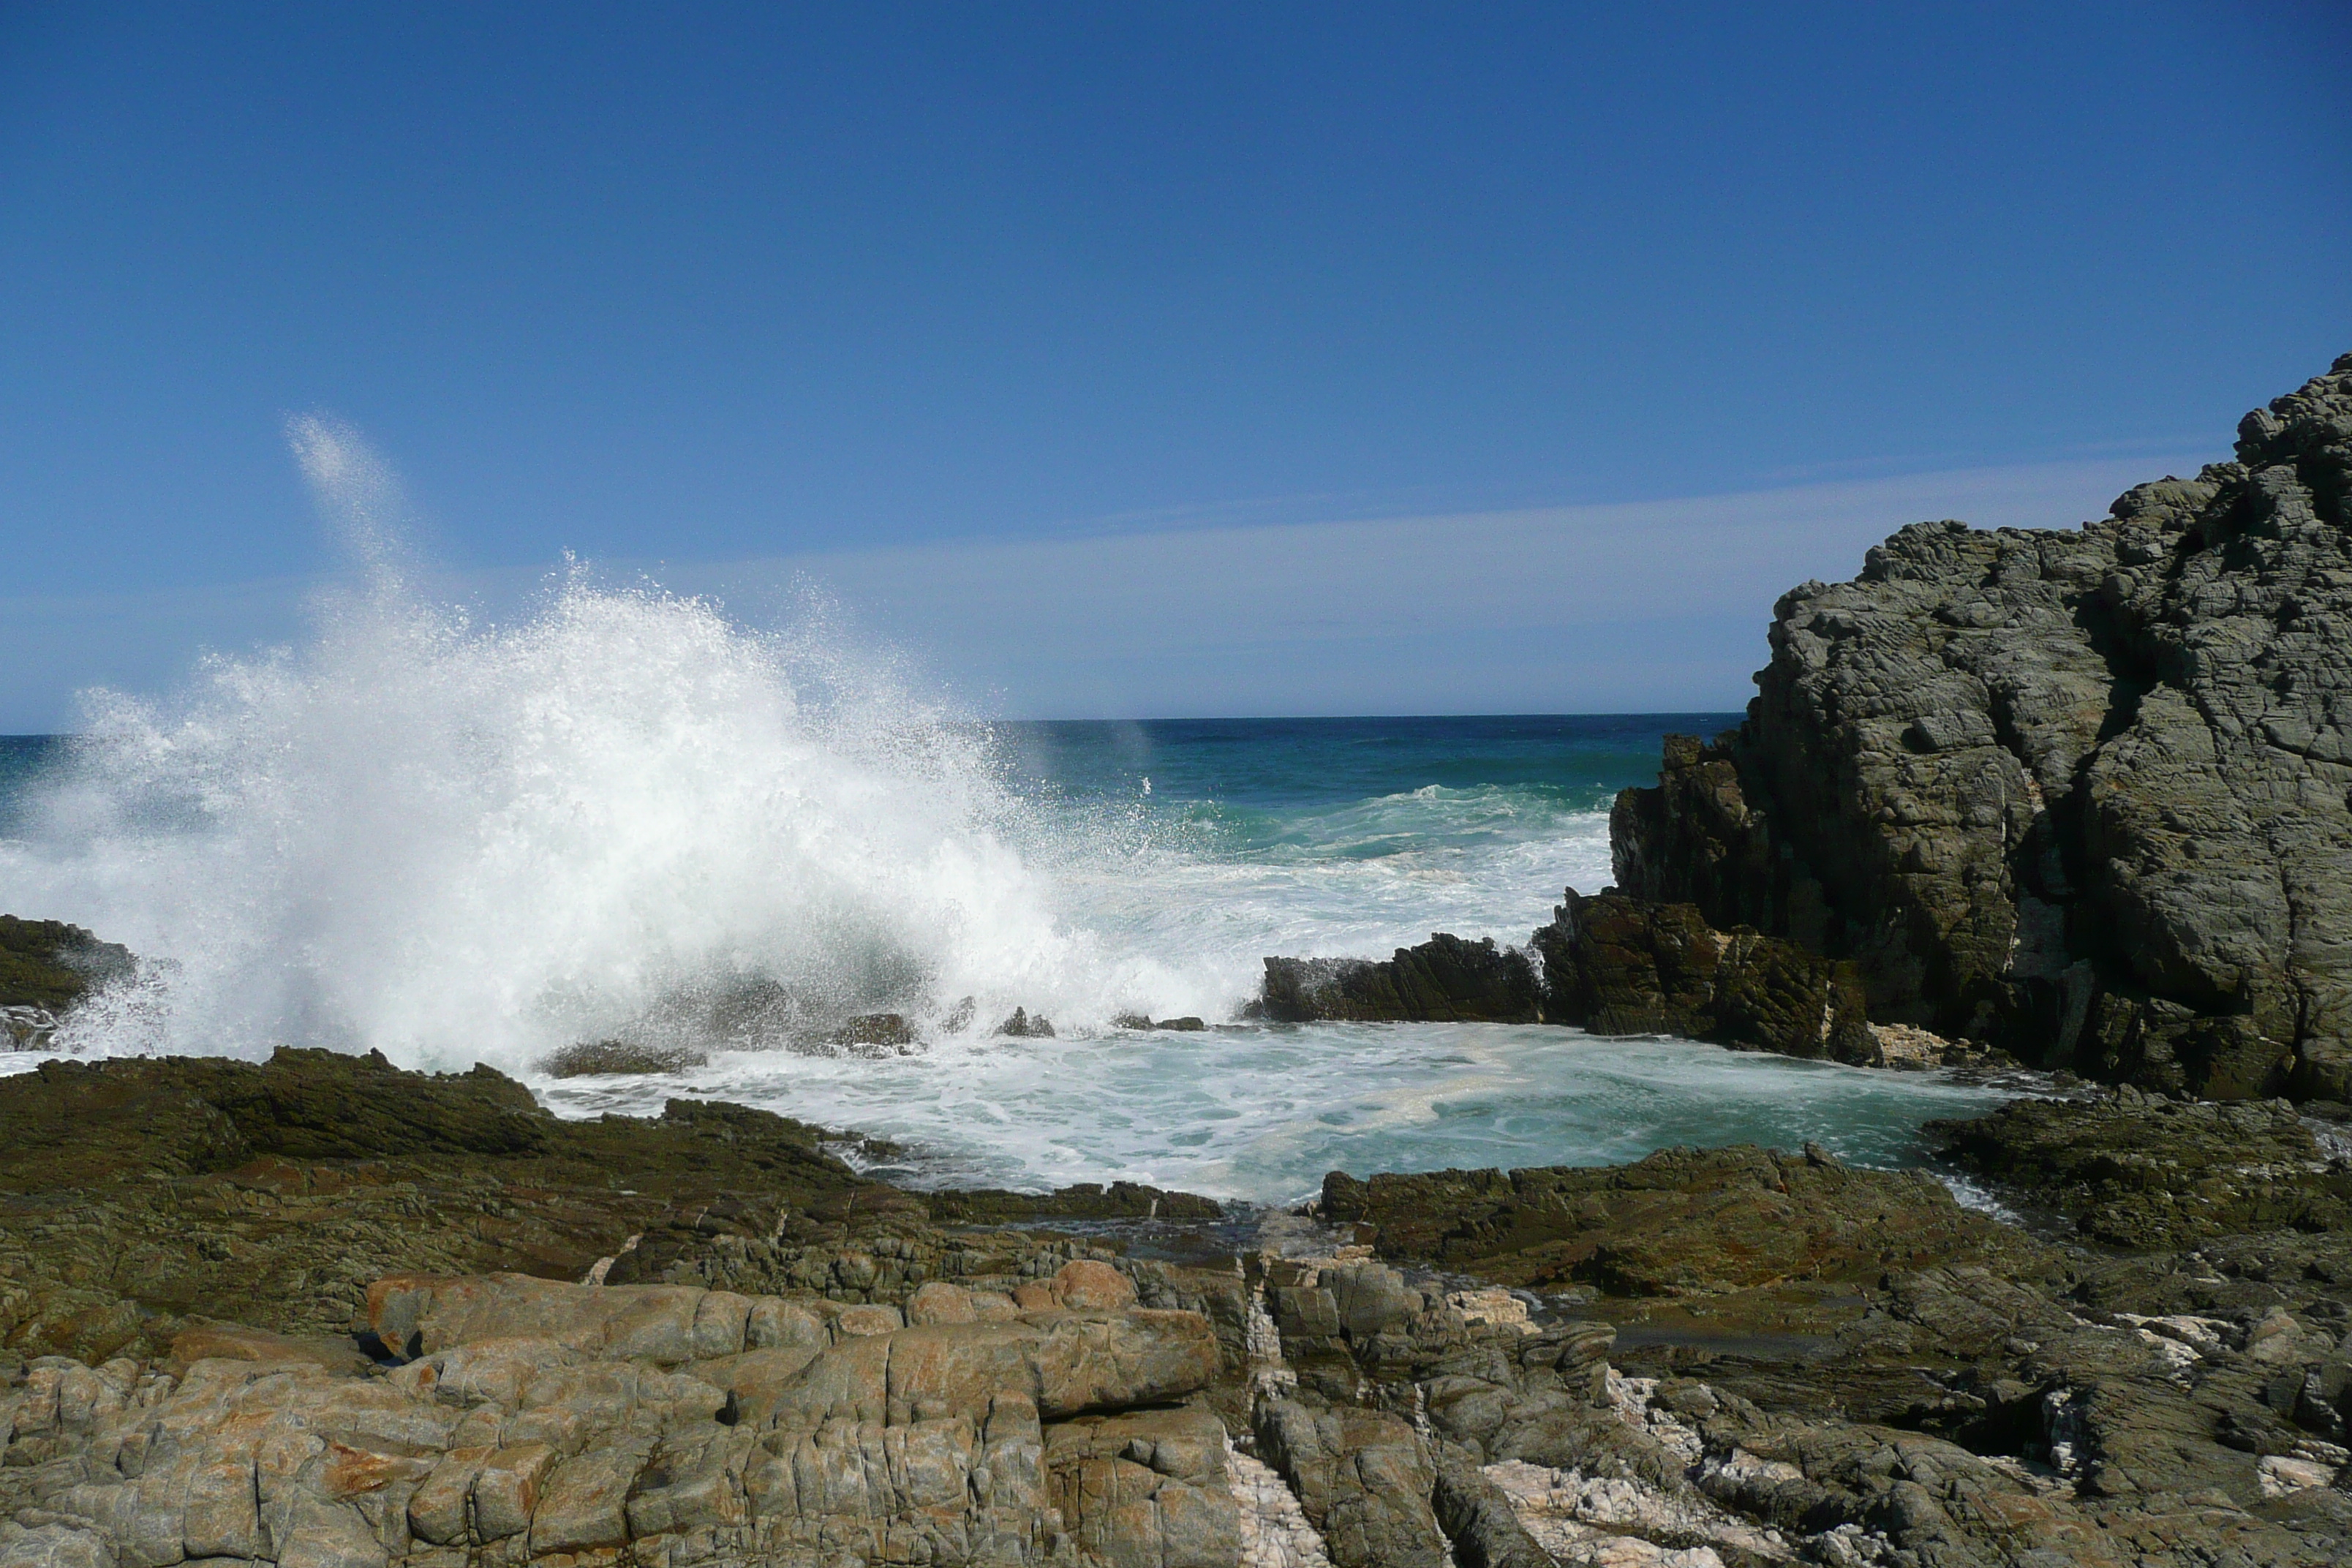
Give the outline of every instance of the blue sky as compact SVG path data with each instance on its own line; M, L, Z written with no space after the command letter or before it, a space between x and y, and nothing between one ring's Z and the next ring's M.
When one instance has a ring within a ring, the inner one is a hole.
M304 596L340 568L283 440L289 414L349 420L402 474L421 542L454 592L507 605L568 551L762 613L814 575L871 637L898 645L977 707L1040 714L1725 708L1744 700L1773 595L1803 576L1851 574L1866 542L1920 515L2068 524L2136 478L2223 455L2236 417L2352 345L2352 12L2316 3L1857 6L0 6L0 731L68 725L79 687L167 685L199 651L299 637Z

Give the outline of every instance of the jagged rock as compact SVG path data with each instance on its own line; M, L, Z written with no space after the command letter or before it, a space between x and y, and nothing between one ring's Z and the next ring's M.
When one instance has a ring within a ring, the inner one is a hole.
M1694 904L1717 929L1748 925L1859 966L1872 1018L1990 1041L2031 1060L2147 1087L2242 1099L2289 1088L2300 1098L2352 1100L2352 355L2241 424L2236 461L2135 489L2082 530L1975 531L1958 522L1914 524L1874 550L1855 582L1802 584L1776 605L1771 657L1744 724L1712 744L1671 741L1658 788L1622 795L1612 819L1618 885L1638 898Z
M1695 904L1656 904L1608 891L1587 899L1570 889L1550 924L1535 932L1534 944L1544 960L1547 1017L1609 1035L1660 1033L1800 1057L1869 1062L1876 1056L1854 967L1822 960L1792 942L1759 935L1748 927L1720 934L1709 928Z
M1259 1015L1275 1022L1351 1021L1480 1022L1529 1023L1540 1016L1540 994L1533 964L1523 952L1498 949L1490 938L1473 942L1440 932L1424 944L1396 951L1391 960L1266 958Z
M932 1219L942 1224L997 1224L1053 1218L1079 1220L1118 1219L1201 1220L1216 1218L1225 1211L1223 1202L1197 1194L1118 1181L1108 1184L1076 1184L1043 1195L994 1189L963 1189L924 1194Z
M1055 1029L1050 1021L1042 1015L1032 1016L1022 1007L1016 1007L1013 1014L1000 1023L992 1032L994 1036L1005 1037L1055 1037Z
M1307 1519L1322 1532L1334 1568L1447 1568L1449 1546L1430 1503L1437 1477L1425 1446L1405 1421L1384 1412L1349 1405L1312 1407L1293 1399L1272 1399L1261 1405L1255 1435L1260 1451L1296 1492Z

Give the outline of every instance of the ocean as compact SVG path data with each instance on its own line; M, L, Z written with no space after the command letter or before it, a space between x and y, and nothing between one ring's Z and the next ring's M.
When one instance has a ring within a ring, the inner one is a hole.
M1032 1187L1124 1179L1273 1203L1311 1193L1324 1172L1617 1162L1670 1144L1819 1142L1865 1164L1914 1162L1920 1121L1989 1106L1992 1092L1934 1074L1893 1074L1536 1026L1256 1026L1239 1019L1268 954L1380 956L1440 931L1523 944L1563 893L1608 882L1607 806L1620 788L1654 780L1664 734L1720 731L1736 714L983 722L919 694L898 660L843 648L822 626L754 632L700 601L571 584L514 625L484 626L385 587L325 612L311 645L251 660L215 660L166 699L94 698L83 733L0 742L0 911L77 921L148 959L141 981L80 1009L58 1043L74 1055L183 1051L257 1058L282 1043L380 1050L404 1066L449 1070L485 1061L523 1079L558 1114L650 1113L675 1094L724 1098L900 1142L899 1180ZM565 1044L609 1037L704 1054L686 1073L556 1080L540 1064ZM843 1019L886 1010L908 1018L918 1041L901 1049L835 1045ZM1053 1021L1051 1038L994 1034L1014 1007ZM1202 1031L1137 1030L1127 1016L1201 1017Z

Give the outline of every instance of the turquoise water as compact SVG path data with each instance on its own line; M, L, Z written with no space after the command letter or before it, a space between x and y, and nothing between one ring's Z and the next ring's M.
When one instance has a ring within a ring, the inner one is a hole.
M928 706L835 647L742 630L700 602L572 586L520 625L489 628L392 595L351 603L311 646L269 659L217 661L174 698L98 701L87 738L0 742L0 910L79 921L150 960L141 983L82 1008L60 1042L72 1053L200 1052L258 1058L283 1042L382 1051L404 1065L448 1070L483 1060L522 1078L562 1114L652 1110L677 1092L722 1097L905 1142L911 1180L1034 1185L1125 1178L1272 1201L1312 1191L1324 1171L1616 1162L1672 1142L1819 1142L1874 1164L1913 1158L1916 1124L1994 1098L1934 1076L1869 1073L1661 1040L1593 1040L1570 1029L1404 1026L1257 1028L1238 1022L1268 955L1381 955L1440 931L1522 944L1563 892L1610 880L1606 810L1617 790L1654 779L1664 734L1720 731L1729 714L988 724ZM539 1064L565 1043L614 1037L707 1051L709 1065L681 1078L554 1081ZM877 1060L829 1044L843 1018L883 1010L908 1017L921 1044ZM1015 1006L1054 1020L1052 1039L993 1037ZM1121 1017L1202 1017L1202 1033L1135 1032Z

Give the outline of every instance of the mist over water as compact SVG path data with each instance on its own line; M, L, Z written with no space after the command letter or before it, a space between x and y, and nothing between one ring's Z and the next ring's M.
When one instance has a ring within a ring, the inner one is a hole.
M1441 930L1521 943L1569 884L1591 890L1609 879L1605 807L1615 789L1654 773L1663 719L1203 721L1148 724L982 724L918 696L889 657L847 638L818 599L785 628L747 628L710 603L564 571L523 616L488 623L417 591L392 477L347 430L301 420L293 446L357 563L352 584L317 605L314 635L298 649L210 659L169 697L92 694L81 735L0 757L0 910L78 921L143 955L142 976L78 1010L58 1044L72 1054L266 1054L281 1043L380 1049L401 1065L447 1069L486 1061L525 1079L560 1112L652 1111L670 1093L711 1094L908 1141L915 1179L1026 1185L1127 1177L1262 1199L1297 1196L1325 1171L1628 1159L1664 1142L1820 1141L1874 1163L1908 1158L1917 1121L1989 1098L1935 1080L1747 1058L1677 1042L1596 1042L1567 1030L1395 1026L1137 1033L1114 1026L1122 1014L1233 1019L1270 953L1381 955ZM711 1053L692 1075L554 1081L539 1066L557 1047L610 1037ZM845 1018L886 1010L908 1017L922 1043L878 1060L830 1044ZM992 1026L1017 1006L1054 1019L1054 1040L992 1038Z

